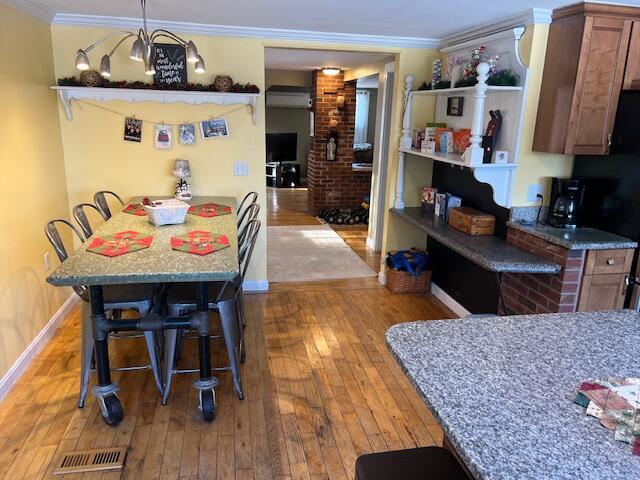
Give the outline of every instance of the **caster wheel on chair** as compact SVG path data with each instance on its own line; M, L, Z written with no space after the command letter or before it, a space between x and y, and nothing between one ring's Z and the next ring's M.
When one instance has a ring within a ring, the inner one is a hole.
M103 419L108 425L112 426L116 426L122 421L124 414L123 408L121 402L115 394L114 394L103 397L103 399L106 412L102 412Z
M215 417L215 411L216 405L215 398L215 394L213 390L204 390L200 392L201 398L201 406L203 418L206 422L212 422Z

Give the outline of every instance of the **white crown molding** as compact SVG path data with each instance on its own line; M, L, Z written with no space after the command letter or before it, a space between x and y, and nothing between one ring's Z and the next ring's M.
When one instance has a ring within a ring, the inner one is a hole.
M327 32L266 28L246 27L202 24L198 23L166 21L148 20L148 27L152 29L162 28L186 34L213 36L263 38L285 40L312 41L316 42L373 45L408 48L437 48L440 43L438 39L411 37L401 37ZM94 16L89 15L63 14L58 13L54 17L52 23L56 25L67 25L127 29L137 29L141 27L141 19L128 17Z
M54 11L34 0L0 0L0 3L3 3L20 11L28 15L50 24L54 18Z
M502 31L533 24L549 25L551 22L551 15L552 11L548 9L534 8L521 13L487 25L444 37L441 41L441 47L447 47L459 44L483 37Z

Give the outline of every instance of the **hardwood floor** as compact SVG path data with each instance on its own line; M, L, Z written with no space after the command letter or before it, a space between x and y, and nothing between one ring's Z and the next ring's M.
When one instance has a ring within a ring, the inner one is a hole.
M364 453L441 443L441 430L386 348L384 333L394 323L420 319L446 318L453 315L430 295L394 295L371 279L275 285L268 294L247 295L247 360L242 369L245 400L240 402L233 393L230 374L221 373L221 385L217 388L218 410L214 423L204 424L197 409L198 397L191 384L196 375L177 375L168 404L162 407L150 371L114 373L125 409L125 419L116 429L103 424L95 398L91 394L84 409L76 409L79 367L79 307L75 309L0 406L0 479L49 478L61 451L110 446L129 446L129 453L124 473L68 475L64 479L148 479L152 478L187 479L195 478L242 479L353 479L355 458ZM144 361L145 351L142 341L112 341L112 365ZM183 365L194 365L195 341L187 342ZM218 365L226 362L221 343L214 339L213 355Z
M272 226L316 225L321 224L319 220L307 212L307 188L275 188L267 187L267 225Z

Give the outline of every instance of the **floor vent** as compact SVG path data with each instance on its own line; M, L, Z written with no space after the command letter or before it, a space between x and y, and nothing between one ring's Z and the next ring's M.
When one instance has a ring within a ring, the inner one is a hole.
M59 475L85 472L106 471L119 470L123 468L125 461L128 447L115 447L117 448L98 449L64 452L61 456L57 467L54 472L55 475Z

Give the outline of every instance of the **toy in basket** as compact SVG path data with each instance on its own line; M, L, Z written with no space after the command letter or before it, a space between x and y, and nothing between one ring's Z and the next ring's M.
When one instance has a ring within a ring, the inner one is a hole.
M387 272L387 279L386 286L394 293L424 293L429 291L431 276L431 270L426 269L429 265L429 255L426 251L415 249L401 251L394 251L388 252L386 261L389 268Z
M145 197L142 202L143 206L147 213L150 222L157 226L181 224L185 222L186 215L190 205L182 201L175 199L165 199L152 201Z

